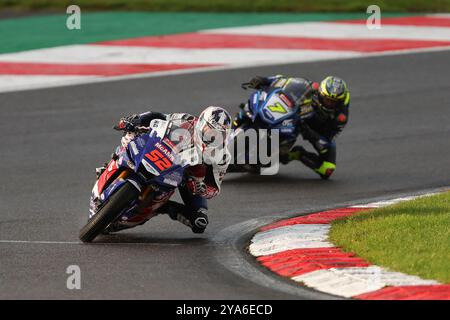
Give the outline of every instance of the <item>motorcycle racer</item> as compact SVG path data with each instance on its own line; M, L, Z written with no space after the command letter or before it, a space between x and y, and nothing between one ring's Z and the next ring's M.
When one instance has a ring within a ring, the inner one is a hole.
M336 168L336 147L335 138L344 128L348 121L350 100L350 94L346 82L340 78L333 76L328 76L319 83L301 78L291 78L280 75L265 77L257 76L251 79L247 85L251 88L268 92L276 88L284 88L288 86L290 82L308 82L312 89L312 98L310 104L305 104L300 107L296 118L292 119L296 127L296 136L301 135L304 139L311 143L317 153L307 151L301 146L296 146L292 147L295 143L295 139L289 139L289 141L280 141L280 162L286 164L293 160L298 160L319 174L322 179L327 179L332 175ZM241 109L235 117L233 123L233 127L238 127L246 118L247 112L246 105L241 104Z
M165 114L151 111L140 114L134 114L121 118L114 129L124 131L120 147L125 148L139 133L140 128L149 126L152 120L156 119L177 122L179 126L185 128L187 134L182 136L180 140L187 147L194 147L202 157L202 163L191 166L186 171L186 183L178 188L184 204L169 200L157 210L157 214L168 214L171 219L179 221L192 229L193 233L203 233L208 224L207 207L207 200L212 198L219 194L222 180L226 172L229 161L229 156L224 147L225 152L223 157L217 162L217 158L211 157L211 150L215 149L221 142L226 143L231 127L231 118L226 110L220 107L210 106L203 111L198 118L186 113ZM108 232L118 231L113 224L109 226ZM98 177L102 173L105 167L96 169Z

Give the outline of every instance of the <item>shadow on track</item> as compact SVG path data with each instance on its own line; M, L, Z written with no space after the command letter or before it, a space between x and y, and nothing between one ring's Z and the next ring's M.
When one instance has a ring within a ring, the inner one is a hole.
M125 231L121 233L99 236L92 244L143 244L166 245L172 245L195 246L201 246L206 245L210 242L209 239L201 237L175 238L167 238L155 237L154 235L126 233Z
M247 173L229 173L224 180L224 183L231 184L235 183L246 184L259 184L263 183L270 184L296 185L300 184L304 185L319 186L327 186L333 185L337 183L336 179L323 180L318 177L310 177L306 178L301 176L281 174L273 175L259 175Z

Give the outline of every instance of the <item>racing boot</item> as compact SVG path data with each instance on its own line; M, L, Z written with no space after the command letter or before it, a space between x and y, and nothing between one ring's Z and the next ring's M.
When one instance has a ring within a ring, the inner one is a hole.
M299 146L294 146L289 152L280 154L280 162L285 165L294 160L301 160L301 157L306 151L303 147Z
M157 211L157 213L162 214L168 214L172 220L176 220L191 228L194 233L203 233L206 228L208 224L207 209L203 208L198 209L193 211L188 209L185 205L169 200L161 207Z
M205 230L209 222L207 214L207 209L203 208L199 208L198 210L189 212L189 214L183 216L188 219L190 223L191 229L194 233L203 233Z
M302 162L302 163L316 172L323 180L327 180L332 175L336 168L335 163L324 161L317 155L311 152L306 151L303 147L299 146L295 146L284 158L283 160L287 161L287 163L293 160L297 160ZM281 157L280 158L280 162L282 162Z

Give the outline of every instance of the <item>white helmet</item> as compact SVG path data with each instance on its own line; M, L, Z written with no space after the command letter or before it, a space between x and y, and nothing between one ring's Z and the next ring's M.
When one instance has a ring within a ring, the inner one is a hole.
M201 113L196 124L195 129L197 144L201 144L202 151L208 148L213 148L222 147L226 145L230 133L231 125L231 118L228 112L224 108L213 106L209 106Z

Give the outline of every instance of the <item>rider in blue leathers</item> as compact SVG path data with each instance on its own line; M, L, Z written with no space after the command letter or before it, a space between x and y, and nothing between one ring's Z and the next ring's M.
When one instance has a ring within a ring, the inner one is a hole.
M303 90L304 94L299 112L291 120L296 128L292 136L288 136L280 141L280 162L286 164L293 160L298 160L319 174L322 179L328 179L336 169L336 147L335 138L344 128L348 121L350 100L350 94L345 81L340 78L333 76L326 77L320 84L303 78L292 78L279 75L268 77L257 76L250 80L249 87L267 92L277 88L293 91L293 83ZM234 117L233 128L239 127L247 119L247 105L241 104L241 111ZM299 134L306 140L311 143L316 153L307 151L301 146L293 146ZM309 89L305 90L308 85L312 89L310 94Z

